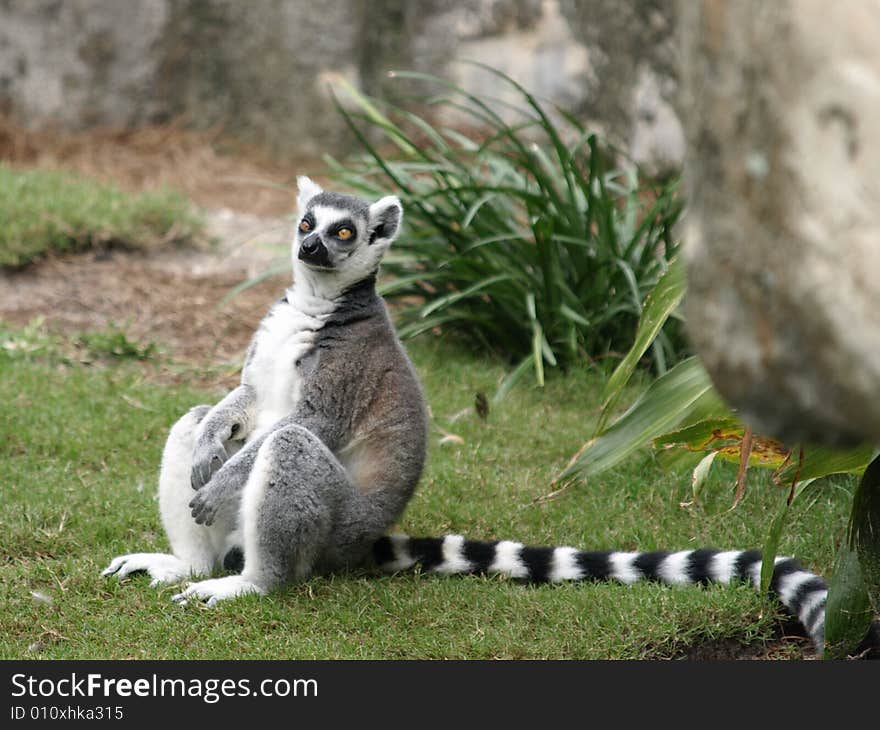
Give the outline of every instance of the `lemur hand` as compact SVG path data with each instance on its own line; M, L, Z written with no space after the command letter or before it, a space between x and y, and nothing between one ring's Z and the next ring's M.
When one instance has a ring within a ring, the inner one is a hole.
M213 523L217 512L222 500L222 491L215 479L211 485L198 491L190 502L189 505L193 519L198 524L202 524L209 526Z
M193 489L199 490L210 481L212 477L228 459L228 455L222 442L218 440L205 439L198 442L194 448L191 476L191 485Z

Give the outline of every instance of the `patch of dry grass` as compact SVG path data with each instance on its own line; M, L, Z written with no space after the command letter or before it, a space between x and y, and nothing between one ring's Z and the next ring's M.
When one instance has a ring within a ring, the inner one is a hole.
M75 132L52 129L29 130L0 115L0 160L17 168L35 168L78 172L100 181L111 182L132 193L170 186L181 191L199 205L212 208L223 207L265 216L282 215L290 212L293 201L293 182L296 175L304 172L312 174L323 166L315 160L291 160L284 163L267 159L264 153L243 147L226 139L219 128L204 133L187 130L182 122L131 129L118 129L101 127Z

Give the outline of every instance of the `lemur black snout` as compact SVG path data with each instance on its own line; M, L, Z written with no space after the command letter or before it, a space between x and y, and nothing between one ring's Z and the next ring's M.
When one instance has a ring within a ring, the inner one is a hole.
M329 253L323 241L318 233L313 233L305 238L302 242L299 249L298 258L308 264L324 268L330 268L332 265L330 260Z
M323 245L318 235L314 234L307 237L302 243L300 252L309 255L313 254Z

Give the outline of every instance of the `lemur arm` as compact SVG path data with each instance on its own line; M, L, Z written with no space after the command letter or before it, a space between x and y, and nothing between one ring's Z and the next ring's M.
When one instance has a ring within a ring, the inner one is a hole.
M205 486L198 490L189 504L195 523L208 525L212 524L218 511L232 501L237 499L246 482L255 462L259 450L268 436L277 431L292 425L299 425L311 431L333 451L335 439L332 427L328 420L304 409L298 409L296 412L279 420L263 433L249 442L238 452L215 471Z
M233 390L211 409L199 425L196 434L191 475L191 484L194 489L199 489L206 485L227 460L228 456L226 445L231 440L243 440L253 431L256 393L253 387L243 383Z

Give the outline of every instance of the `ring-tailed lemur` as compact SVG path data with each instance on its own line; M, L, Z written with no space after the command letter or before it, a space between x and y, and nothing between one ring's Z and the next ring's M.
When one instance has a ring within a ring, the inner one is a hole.
M160 515L174 554L138 553L116 557L102 573L122 577L141 570L150 574L153 586L206 575L244 555L240 574L194 582L172 598L181 604L197 598L213 605L218 601L271 588L318 573L363 563L370 555L386 570L400 570L418 563L426 570L441 573L498 573L529 581L614 580L627 584L646 579L673 584L727 583L740 579L760 586L761 556L757 551L694 550L671 553L582 552L572 548L525 547L513 542L484 543L453 536L438 538L383 537L409 501L420 477L426 454L426 407L419 382L374 286L380 259L399 231L403 209L392 195L371 204L356 197L323 191L308 178L298 178L299 221L292 249L294 284L261 322L246 357L240 385L216 405L194 407L173 426L165 446L159 478ZM776 558L771 589L801 622L821 652L824 633L825 582L789 558Z
M371 204L355 197L326 192L307 178L299 178L299 220L293 246L294 284L261 322L250 346L239 386L213 407L198 405L173 426L165 446L159 478L160 513L174 555L140 553L116 557L103 573L123 576L136 571L148 571L155 585L208 574L238 550L244 553L241 574L193 583L173 598L182 603L195 598L210 603L243 594L264 591L283 583L362 562L375 542L401 514L421 475L426 453L426 409L419 381L395 333L384 304L374 289L380 259L398 233L403 211L397 197L389 196Z

